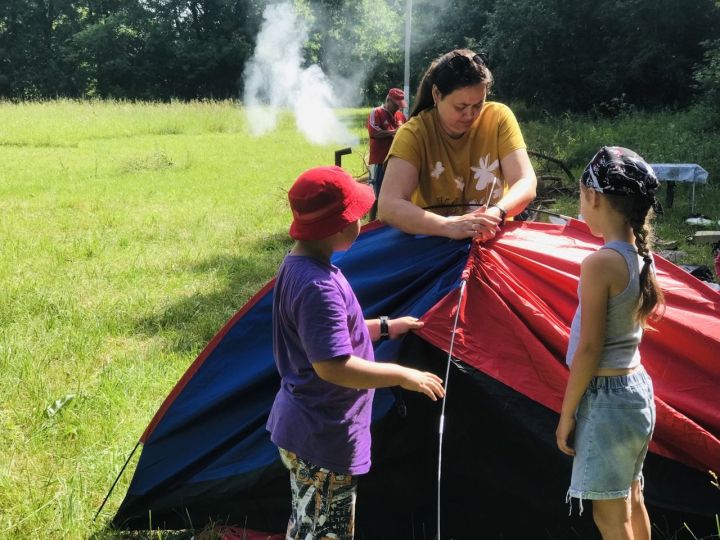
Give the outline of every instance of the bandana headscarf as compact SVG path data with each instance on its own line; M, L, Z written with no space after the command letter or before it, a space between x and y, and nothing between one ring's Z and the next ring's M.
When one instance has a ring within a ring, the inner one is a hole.
M644 161L640 156L631 150L621 147L603 147L596 154L583 173L581 179L582 184L604 194L644 198L651 204L656 213L662 213L662 209L656 198L656 192L659 186L659 182L651 166Z

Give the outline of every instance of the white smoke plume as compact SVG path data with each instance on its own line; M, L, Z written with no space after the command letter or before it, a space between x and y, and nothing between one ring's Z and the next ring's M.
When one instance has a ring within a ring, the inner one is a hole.
M248 62L245 71L244 103L251 132L256 135L261 135L275 128L281 109L293 110L299 131L312 143L322 145L334 143L353 146L358 143L357 138L340 122L333 109L339 102L330 81L319 66L314 65L304 68L302 50L308 36L307 28L298 17L292 4L285 2L266 6L263 15L264 19L253 56Z

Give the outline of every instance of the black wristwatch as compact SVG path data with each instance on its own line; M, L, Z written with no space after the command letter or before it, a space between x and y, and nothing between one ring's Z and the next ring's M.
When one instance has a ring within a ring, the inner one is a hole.
M491 208L497 208L500 212L501 221L500 225L504 225L507 214L507 212L504 208L497 204L493 204L495 203L489 205L488 209Z
M380 338L389 338L390 334L389 333L389 318L386 316L381 316L379 317L380 325Z

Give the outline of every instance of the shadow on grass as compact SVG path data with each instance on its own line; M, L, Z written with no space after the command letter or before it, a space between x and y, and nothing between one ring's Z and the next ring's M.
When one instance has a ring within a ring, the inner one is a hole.
M191 530L183 531L129 531L119 530L108 527L100 531L94 533L87 538L87 540L190 540L194 538L195 532Z
M156 314L138 319L136 327L137 332L149 336L163 336L167 341L166 348L171 351L183 353L194 352L198 354L207 343L238 310L260 290L275 274L284 255L293 243L285 231L265 237L245 247L242 252L236 255L213 257L190 267L191 272L201 274L217 273L224 278L225 285L208 293L197 293L177 299Z

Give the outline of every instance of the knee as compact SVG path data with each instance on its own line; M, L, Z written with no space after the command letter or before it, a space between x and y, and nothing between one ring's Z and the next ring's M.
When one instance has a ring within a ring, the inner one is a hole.
M613 500L611 504L610 501L593 501L593 519L604 538L616 531L623 530L630 526L631 521L631 517L627 503L623 500Z

